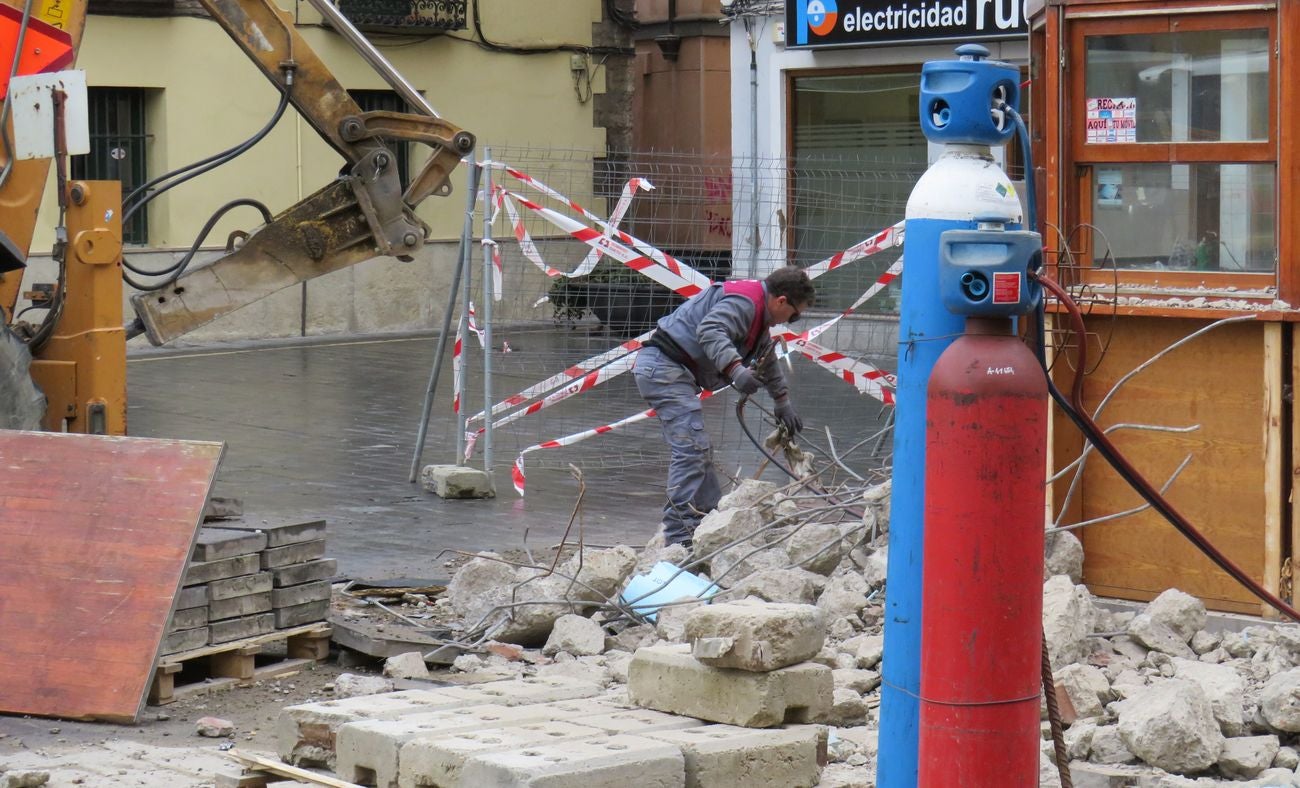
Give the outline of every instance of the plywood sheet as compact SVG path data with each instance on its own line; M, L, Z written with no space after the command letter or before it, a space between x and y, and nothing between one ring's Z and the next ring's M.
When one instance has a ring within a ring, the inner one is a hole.
M1166 495L1217 546L1257 580L1276 582L1276 568L1269 565L1280 553L1278 520L1281 502L1268 500L1280 494L1270 479L1280 471L1281 456L1268 437L1278 429L1267 387L1277 376L1266 371L1267 364L1281 361L1266 357L1265 326L1253 322L1222 326L1178 349L1127 382L1097 419L1103 427L1124 423L1176 426L1200 425L1196 432L1177 434L1123 430L1111 434L1112 440L1158 488L1190 453L1194 459ZM1168 523L1150 511L1079 530L1085 549L1084 581L1098 594L1145 600L1172 586L1200 597L1212 608L1258 613L1261 605L1251 594L1210 562ZM1206 321L1159 318L1118 318L1114 338L1100 367L1085 380L1085 399L1094 410L1118 379L1164 348L1206 325ZM1091 519L1141 505L1140 497L1095 455L1087 466L1079 499L1082 519Z
M135 721L142 709L158 651L224 445L214 443L0 430L0 601L0 712L123 722Z

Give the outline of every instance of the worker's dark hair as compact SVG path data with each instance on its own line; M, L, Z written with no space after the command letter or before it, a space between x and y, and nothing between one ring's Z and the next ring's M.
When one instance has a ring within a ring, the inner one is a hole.
M785 296L790 303L803 307L811 306L815 299L815 289L810 279L804 270L796 266L791 265L777 269L767 276L765 281L769 294L773 297Z

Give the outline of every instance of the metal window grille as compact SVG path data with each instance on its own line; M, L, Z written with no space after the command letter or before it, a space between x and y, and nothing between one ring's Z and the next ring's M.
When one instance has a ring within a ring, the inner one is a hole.
M349 94L358 105L363 112L383 111L407 113L412 111L409 105L393 91L381 90L348 90ZM381 140L395 153L401 187L404 192L410 181L410 169L411 143L395 143L387 139Z
M120 180L124 197L148 179L146 148L150 138L146 126L146 90L139 88L115 88L91 87L88 92L89 108L89 130L91 150L89 154L71 157L71 174L74 179L105 180ZM123 226L123 242L133 244L146 244L148 240L147 210L136 213L128 224Z

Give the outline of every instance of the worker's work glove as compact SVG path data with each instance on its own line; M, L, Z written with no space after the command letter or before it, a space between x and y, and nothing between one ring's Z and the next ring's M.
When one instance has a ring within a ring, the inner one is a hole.
M729 374L729 379L733 387L746 396L750 396L756 393L759 389L761 384L752 371L747 367L741 364L736 364Z
M779 424L783 426L791 435L798 433L803 429L803 423L789 398L785 397L775 402L774 414Z

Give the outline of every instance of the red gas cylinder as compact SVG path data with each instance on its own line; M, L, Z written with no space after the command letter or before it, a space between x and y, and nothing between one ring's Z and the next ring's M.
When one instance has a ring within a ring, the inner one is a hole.
M1009 319L969 318L965 335L954 342L938 359L928 384L926 453L919 742L919 785L924 787L1001 788L1039 785L1041 626L1047 422L1047 390L1043 372L1033 353L1013 334Z

